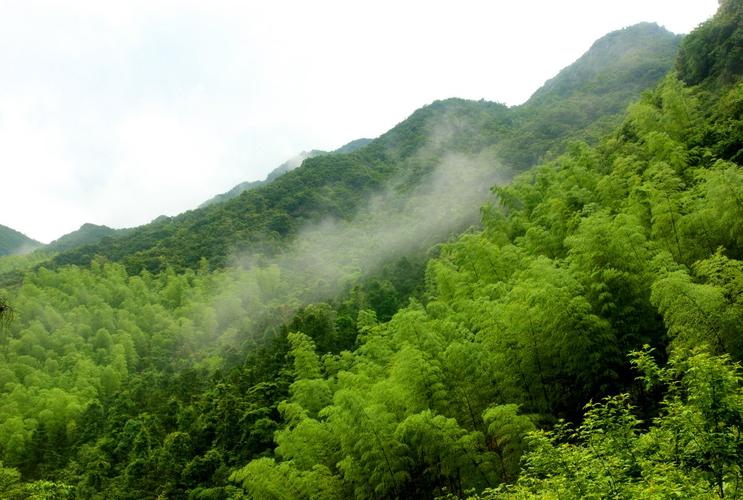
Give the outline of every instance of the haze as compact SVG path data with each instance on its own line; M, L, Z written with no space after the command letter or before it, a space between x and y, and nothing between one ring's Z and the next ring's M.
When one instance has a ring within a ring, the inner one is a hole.
M334 149L358 137L376 137L420 107L436 99L459 97L520 104L548 78L579 57L596 39L613 30L643 21L654 21L674 32L685 33L715 13L716 0L460 2L455 10L448 2L302 2L64 1L0 1L0 161L3 191L0 200L0 222L46 243L89 222L122 228L142 224L162 214L175 215L242 181L260 179L285 160L305 149Z

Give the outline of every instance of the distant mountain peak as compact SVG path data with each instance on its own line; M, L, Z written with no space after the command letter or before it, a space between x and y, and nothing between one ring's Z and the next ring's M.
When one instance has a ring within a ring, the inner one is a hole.
M268 174L264 182L270 182L280 176L301 166L304 160L318 156L328 154L327 152L313 149L309 151L304 151L286 161L281 165Z
M365 146L370 143L374 139L366 138L359 138L348 143L333 151L333 153L341 154L350 153Z
M54 257L56 264L87 263L94 254L123 262L135 273L144 268L154 272L166 266L195 267L206 257L212 267L226 266L232 255L253 252L264 254L280 251L281 243L296 236L305 225L329 218L351 219L369 197L392 186L402 193L413 189L445 161L449 169L455 169L459 157L473 158L507 174L528 168L559 153L566 141L581 140L590 143L609 131L620 122L626 106L648 88L652 88L672 68L679 37L650 22L613 32L599 40L578 60L545 84L526 104L509 108L502 103L451 98L437 101L419 109L373 141L354 141L333 152L305 151L276 168L265 180L242 184L204 204L223 203L219 208L209 207L189 211L169 219L167 224L152 224L133 229L130 234L121 238L103 240L95 247Z
M328 154L341 154L350 153L365 146L370 143L373 139L361 138L352 141L329 153L325 151L314 149L307 151L303 151L286 161L270 172L264 180L252 181L246 181L238 184L228 191L215 196L198 206L199 209L217 203L221 203L234 198L246 191L254 189L271 182L282 175L295 169L301 166L306 159Z
M0 256L7 255L20 255L29 253L43 246L43 244L26 236L26 235L4 225L0 225Z
M114 229L104 225L98 225L90 223L85 223L77 230L66 234L55 240L45 247L52 252L61 252L86 245L94 244L106 237L113 236L122 231Z
M594 42L588 51L573 63L562 70L553 78L549 80L527 101L526 105L532 104L553 95L564 97L580 91L589 86L597 87L600 92L602 86L610 87L616 79L630 83L634 80L644 88L648 86L647 82L659 79L668 69L666 61L673 59L682 37L671 32L655 23L643 22L608 33ZM635 75L627 75L629 71Z

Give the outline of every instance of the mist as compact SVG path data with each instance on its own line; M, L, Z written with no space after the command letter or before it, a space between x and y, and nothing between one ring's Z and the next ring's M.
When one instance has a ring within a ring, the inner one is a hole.
M239 349L258 343L277 325L290 323L298 309L310 304L329 301L343 295L365 278L372 276L387 264L405 257L425 258L429 249L480 223L480 208L493 198L491 186L508 182L513 173L497 159L494 146L487 147L475 155L448 150L450 143L463 133L470 133L469 124L444 119L445 126L436 125L429 130L427 145L405 163L407 168L374 195L363 201L351 219L327 218L305 225L298 233L286 250L277 255L245 254L232 255L232 266L220 274L213 287L212 306L214 314L205 314L202 308L194 315L197 336L215 346ZM188 349L199 356L211 350L201 346Z
M479 209L488 198L491 185L505 181L503 169L487 154L472 156L448 152L420 184L409 191L400 187L406 183L398 181L367 201L352 220L327 219L304 228L294 242L290 250L274 258L271 263L287 274L289 279L316 285L304 295L308 300L323 300L339 293L352 282L373 273L390 260L423 251L479 221ZM241 259L242 264L250 264L251 257Z

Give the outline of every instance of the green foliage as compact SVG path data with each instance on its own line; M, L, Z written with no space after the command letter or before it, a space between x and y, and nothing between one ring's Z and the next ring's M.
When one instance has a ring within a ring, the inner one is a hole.
M11 500L52 500L74 498L74 488L66 484L44 480L36 481L29 483L21 483L21 475L16 469L12 468L4 467L0 460L0 497Z
M8 255L25 254L29 253L42 246L42 244L11 228L1 225L0 226L0 257Z
M488 440L488 447L497 454L499 460L501 480L505 483L511 482L518 476L520 468L520 460L526 448L526 441L525 436L529 433L534 431L534 423L528 416L520 415L518 406L514 404L507 404L503 405L492 406L483 413L483 419L487 429L486 436Z
M739 79L743 69L743 5L740 0L721 0L717 15L711 20L699 26L685 38L680 48L676 63L680 78L689 85L696 85L703 82L718 84L728 84Z
M82 246L95 244L105 238L126 234L129 230L125 229L117 230L105 226L86 223L81 226L78 230L64 235L44 247L44 251L50 253L57 253L62 252Z
M563 153L566 139L595 143L619 124L625 107L642 92L656 84L670 69L680 38L654 24L642 23L610 33L596 41L588 52L545 84L523 105L516 109L514 120L519 124L514 134L497 146L503 158L522 169Z
M599 135L643 84L657 80L677 38L647 24L611 35L521 108L456 100L433 102L378 139L351 151L308 159L303 166L238 197L60 255L55 263L80 262L86 266L38 267L34 258L0 261L16 277L0 293L13 307L16 319L0 329L0 494L9 498L430 498L434 497L649 498L739 496L743 402L738 362L743 358L743 290L740 153L741 85L689 87L672 74L630 107L622 125L596 145L563 139ZM457 189L451 182L435 190L437 166L461 167L472 157L492 171L506 172L496 159L522 168L559 151L565 153L512 179L482 211L482 223L452 237L473 222L463 206L443 206L442 199ZM393 233L410 233L424 218L436 230L386 249ZM251 261L222 270L231 252L249 252ZM378 216L360 210L377 192ZM335 217L312 233L305 223ZM737 3L727 2L719 15L725 17ZM601 107L587 106L603 95Z
M362 331L356 351L342 354L320 378L316 355L305 380L295 380L294 396L281 406L288 425L276 435L276 455L271 472L300 477L322 464L342 486L342 495L359 497L453 495L485 489L484 496L579 498L692 496L737 495L739 377L729 360L701 352L673 357L667 368L660 368L646 351L633 359L648 373L641 388L623 354L648 343L664 350L705 343L740 360L740 233L737 220L738 166L719 156L718 144L698 132L711 122L721 129L738 118L721 109L705 110L705 92L688 88L671 75L630 109L624 125L595 148L575 143L553 162L517 176L510 185L496 188L501 207L485 207L482 227L440 247L427 267L424 303L412 302L385 323L370 322ZM554 429L534 432L536 423ZM659 407L657 393L666 392ZM311 343L301 348L312 355Z
M285 463L277 465L271 458L263 458L255 461L239 471L232 474L231 479L241 483L250 493L253 498L281 500L287 498L308 499L315 500L337 498L343 498L341 487L336 478L331 475L326 468L320 465L315 466L311 471L297 471Z
M497 103L451 99L435 102L419 110L379 138L344 148L329 154L309 155L299 167L258 185L240 186L222 202L209 204L175 217L161 217L147 225L63 252L53 259L54 265L74 264L86 265L97 255L124 264L131 273L139 273L143 268L156 273L168 266L177 269L196 269L201 258L206 257L213 268L226 267L234 254L259 253L271 255L288 246L308 223L330 218L348 221L359 214L372 196L385 188L406 195L451 155L495 157L501 171L524 170L563 151L564 141L579 139L594 143L620 121L626 105L644 90L654 85L671 67L679 38L657 26L644 24L612 33L598 41L587 54L548 83L524 105L512 108Z
M667 388L660 415L646 428L633 414L634 409L625 394L604 399L601 403L588 403L582 424L575 429L564 423L551 432L538 431L529 436L530 450L524 457L525 468L516 485L485 494L483 498L523 498L537 496L545 498L738 498L740 494L742 452L740 445L739 425L743 416L743 393L739 366L730 362L728 356L716 357L700 350L678 352L665 368L659 368L648 351L635 353L635 364L646 371L642 379L648 385L663 383Z

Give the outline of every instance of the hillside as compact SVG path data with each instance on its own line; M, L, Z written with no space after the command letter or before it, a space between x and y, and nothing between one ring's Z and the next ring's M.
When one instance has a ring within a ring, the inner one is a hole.
M595 142L619 124L622 113L629 102L635 99L645 90L656 84L670 68L669 62L673 60L682 37L671 33L655 24L641 23L608 34L595 42L587 53L546 83L525 103L514 110L517 123L513 134L501 147L501 154L520 169L528 168L543 159L553 157L563 151L561 146L566 138Z
M245 191L254 189L272 181L284 174L299 167L305 159L329 153L319 150L312 150L310 151L304 151L286 161L270 172L264 180L252 181L245 181L235 186L227 192L217 195L198 206L198 208L203 208L209 205L226 201L235 198ZM350 142L331 152L337 154L346 153L350 153L368 144L372 139L361 138Z
M595 139L619 121L624 107L643 90L653 85L671 67L678 37L654 25L641 25L611 34L599 41L577 62L561 72L523 106L510 109L500 104L452 99L436 102L419 110L382 136L351 152L323 155L305 160L301 167L225 202L195 210L138 228L130 234L64 253L54 259L54 264L87 264L96 255L123 262L129 270L160 270L167 264L179 269L196 268L203 256L213 267L223 267L235 253L274 253L292 239L306 223L329 217L350 220L373 193L386 189L409 189L437 167L444 151L474 156L486 154L492 157L491 163L500 165L498 175L502 178L506 170L522 170L532 165L567 138Z
M243 192L249 190L254 189L274 180L287 172L299 167L305 159L327 153L317 150L312 150L308 152L303 152L288 160L270 172L265 180L251 181L245 181L235 186L227 192L219 194L201 204L198 208L203 208L216 203L221 203L237 197Z
M743 420L743 172L740 157L743 87L740 74L714 71L695 85L686 84L683 73L670 71L617 114L585 126L569 120L534 145L546 160L522 171L502 159L505 151L515 151L520 108L455 99L435 101L359 150L307 159L300 167L234 199L172 218L160 218L128 235L87 246L85 264L27 270L17 261L38 257L1 257L0 263L25 272L19 286L0 290L0 311L13 313L0 323L0 498L233 499L459 498L480 499L581 498L738 498L743 481L740 427ZM719 30L742 25L741 0L727 1L715 17L682 40L679 55L725 68L731 44ZM231 248L226 233L235 236L246 253L217 267L198 256L209 254L212 263ZM618 123L597 141L592 137L614 120ZM607 92L607 109L621 92Z
M364 316L358 349L330 358L320 346L324 339L314 328L292 328L286 336L293 377L286 398L279 406L283 427L274 434L274 455L257 457L230 477L255 497L309 496L319 490L324 498L675 498L740 498L741 470L740 422L743 418L743 261L743 171L726 146L743 116L741 73L703 80L700 86L686 86L673 71L654 89L632 104L621 125L594 147L581 143L569 145L565 153L514 178L512 184L495 188L500 202L483 208L483 226L441 246L427 265L425 301L412 301L385 323ZM699 42L722 26L741 26L743 15L728 16L741 1L724 3L717 16L684 39L684 57L712 57L711 68L729 57L729 38L718 34L711 42Z
M366 138L361 138L352 141L348 143L333 151L333 153L350 153L365 146L371 142L372 142L372 139Z
M113 229L104 225L97 225L89 223L85 223L77 230L62 236L45 246L44 250L51 253L58 252L62 252L85 245L95 244L105 238L114 236L118 234L124 234L128 230L119 230Z
M26 236L19 232L6 226L0 225L0 256L5 255L16 255L27 254L40 247L44 245L43 244Z
M695 85L703 83L710 87L727 86L740 81L740 76L743 71L743 27L740 22L743 6L738 0L720 0L720 7L714 21L706 23L697 29L689 41L684 44L675 65L681 79L689 85Z

